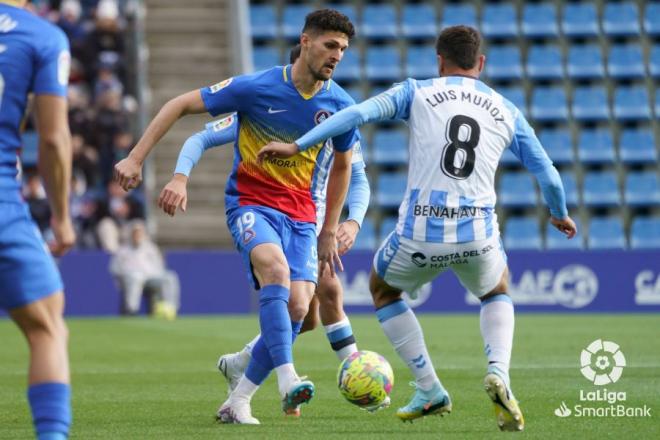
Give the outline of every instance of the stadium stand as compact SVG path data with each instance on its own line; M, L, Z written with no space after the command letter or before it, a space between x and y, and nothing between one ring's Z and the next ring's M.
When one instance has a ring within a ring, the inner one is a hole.
M660 78L660 3L637 1L605 2L534 2L488 1L472 3L425 1L411 3L357 1L336 4L354 18L358 34L337 70L336 78L358 102L389 88L389 83L401 81L407 76L422 79L437 75L434 47L435 34L444 26L455 24L479 25L484 36L487 61L484 80L508 99L528 117L552 160L559 169L566 189L568 203L582 224L590 225L579 248L632 247L632 217L639 213L655 217L660 216L660 208L648 200L633 204L627 202L639 183L636 176L644 174L643 184L657 174L660 91L652 78ZM369 175L378 185L373 188L374 198L368 214L382 239L381 228L396 212L398 197L385 197L380 188L405 168L406 142L399 125L386 124L362 128ZM531 209L541 200L536 189L516 195L516 181L525 188L536 187L516 157L506 151L501 160L503 169L497 177L501 224L506 227L508 216L538 214ZM593 242L588 237L589 230L600 231L600 218L608 220L619 218L623 233L623 246L619 236L610 244L600 236ZM300 2L284 2L273 7L277 34L282 34L284 10ZM542 227L537 235L539 247L550 247L546 228ZM284 51L291 44L285 38L268 42ZM255 48L264 45L258 30L253 36ZM538 226L544 226L546 217L538 217ZM253 8L268 3L255 1ZM592 228L591 215L596 221Z

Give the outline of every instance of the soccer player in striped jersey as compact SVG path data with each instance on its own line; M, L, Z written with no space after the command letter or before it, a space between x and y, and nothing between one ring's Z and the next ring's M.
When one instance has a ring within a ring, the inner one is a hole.
M53 215L51 226L56 240L49 247L54 254L61 255L75 243L75 235L69 213L69 191L72 157L66 98L70 60L68 40L60 29L24 9L26 2L0 0L0 308L5 309L24 334L30 349L30 359L27 394L37 438L41 440L61 440L67 438L71 421L70 375L67 348L68 333L63 317L64 303L63 284L57 268L22 196L17 154L21 146L20 127L26 110L29 94L34 94L34 104L39 142L39 171L44 181Z
M413 312L401 298L402 291L413 292L450 268L466 288L481 300L480 324L488 363L484 386L495 407L499 429L510 431L523 430L524 418L510 387L509 371L514 325L513 305L507 293L508 271L494 209L496 199L494 179L499 160L504 149L509 148L536 178L549 206L551 224L570 238L576 234L576 225L567 213L564 190L559 175L524 116L514 105L478 79L486 60L480 51L481 37L475 29L463 25L444 29L436 42L440 77L421 81L410 79L369 100L341 111L293 143L270 143L259 152L260 161L306 151L309 146L370 121L401 119L407 121L411 132L409 144L410 157L408 182L397 225L375 255L370 286L379 321L386 335L415 377L416 391L410 403L396 411L401 420L411 420L430 414L442 414L451 410L450 398L437 376L426 348L421 328Z
M187 183L191 172L207 149L235 142L237 134L237 120L235 114L207 124L205 130L197 133L186 140L179 155L173 178L163 189L159 199L161 208L172 217L178 209L184 209L187 202ZM317 326L320 317L330 343L340 361L358 349L349 321L343 310L343 289L337 277L324 276L320 278L315 294L301 328L300 333L312 330ZM353 145L352 170L348 194L348 215L346 221L340 224L337 236L340 255L344 255L352 247L365 215L370 196L370 190L359 142ZM221 356L218 360L218 368L227 381L230 393L235 388L246 369L251 357L252 350L261 335L258 335L239 352ZM316 200L317 212L317 225L322 224L325 213L325 184L322 184L322 192ZM294 63L300 54L300 44L291 49L290 63ZM332 155L332 145L326 145L328 159L324 164L329 167ZM178 200L178 204L165 203L166 200ZM327 172L323 172L323 178L327 180Z
M353 103L352 98L330 78L355 32L348 18L337 11L325 9L307 15L301 38L301 56L294 65L280 66L252 74L233 77L211 86L182 95L170 101L161 109L129 156L115 166L116 177L124 188L135 187L141 179L142 164L148 153L179 117L185 114L208 112L214 116L231 112L237 112L238 133L233 168L227 183L225 201L228 225L236 246L244 260L249 279L259 291L261 337L254 347L246 373L218 412L219 420L226 423L260 423L251 415L250 400L273 367L277 374L283 410L289 413L310 400L314 393L314 384L299 377L294 369L291 347L313 296L320 266L321 272L339 258L336 239L339 218L350 179L352 148L359 139L359 131L351 130L331 140L334 151L328 182L326 215L321 233L316 237L316 201L322 185L321 173L328 154L323 142L288 160L273 159L264 165L257 164L256 155L260 146L272 140L292 141L330 116ZM178 205L177 200L165 199L163 205Z

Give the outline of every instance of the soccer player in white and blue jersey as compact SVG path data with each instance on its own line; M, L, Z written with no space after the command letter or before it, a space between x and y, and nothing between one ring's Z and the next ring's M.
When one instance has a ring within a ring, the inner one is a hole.
M478 79L486 59L480 52L481 38L476 30L463 25L444 29L436 43L441 78L419 81L410 79L369 100L341 111L291 144L271 143L260 151L259 158L286 157L324 139L371 121L398 119L407 121L411 134L409 144L410 158L408 182L397 225L375 255L370 287L380 324L392 344L415 377L416 391L410 403L396 411L401 420L411 420L430 414L442 414L451 410L451 400L436 374L426 348L421 328L413 312L401 298L402 291L413 292L450 268L463 285L481 300L480 322L488 363L484 386L496 409L498 426L501 430L516 431L524 428L523 415L510 389L509 369L514 327L513 305L507 293L508 270L494 209L496 199L494 179L500 156L508 147L537 179L549 206L552 224L571 239L577 228L567 212L563 187L559 175L525 118L515 106Z
M66 95L70 60L68 42L64 33L53 25L23 9L26 2L0 0L0 308L7 310L26 337L30 350L28 398L37 438L41 440L62 440L67 438L71 421L70 380L67 346L67 329L63 318L64 300L62 280L48 248L30 215L29 208L22 198L17 154L21 146L20 127L26 111L29 94L34 94L36 121L39 138L39 170L44 181L53 215L52 228L56 241L50 244L51 252L61 255L75 243L75 235L69 213L69 184L71 176L71 144L67 115Z

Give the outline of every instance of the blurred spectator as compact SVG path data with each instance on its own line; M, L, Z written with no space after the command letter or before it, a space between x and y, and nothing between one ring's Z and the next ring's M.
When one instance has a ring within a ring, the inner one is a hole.
M140 203L131 197L114 181L110 181L108 185L108 193L106 199L100 208L101 212L101 218L98 224L97 232L100 244L102 248L111 253L116 252L119 247L120 239L123 231L132 219L143 218L143 211Z
M94 125L94 143L98 149L101 178L103 183L109 182L112 178L113 167L115 162L114 140L116 135L121 132L125 132L129 126L128 115L121 110L122 98L121 91L114 89L109 89L100 94L97 102L98 108Z
M59 10L60 10L59 18L56 23L65 33L69 39L70 42L72 57L79 58L84 45L85 38L87 33L81 18L82 12L82 8L78 0L63 0L61 3Z
M123 297L122 306L122 313L132 315L139 313L140 306L143 293L151 294L152 313L173 319L179 307L180 295L180 288L178 276L174 271L166 269L163 257L159 249L149 238L143 220L134 220L129 225L127 243L120 247L112 258L110 264L110 270L118 284Z
M122 32L122 23L119 16L119 9L116 0L100 0L96 8L94 28L85 39L85 43L84 56L82 60L84 65L90 69L88 78L92 78L96 77L96 72L100 64L102 52L112 52L116 54L117 60L117 70L122 81L125 80L123 73L124 69L124 59L125 51L124 38Z

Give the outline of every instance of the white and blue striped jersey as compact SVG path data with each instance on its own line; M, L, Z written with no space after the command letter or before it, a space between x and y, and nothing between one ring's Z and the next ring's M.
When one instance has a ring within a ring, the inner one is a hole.
M396 230L399 235L417 241L444 243L461 243L489 238L499 234L496 212L495 174L502 152L508 147L538 179L553 216L559 218L566 217L565 197L559 176L526 119L514 105L481 81L470 77L450 76L420 81L409 79L373 98L337 113L296 141L301 150L325 138L371 121L400 118L409 124L409 165L407 187L400 209Z

